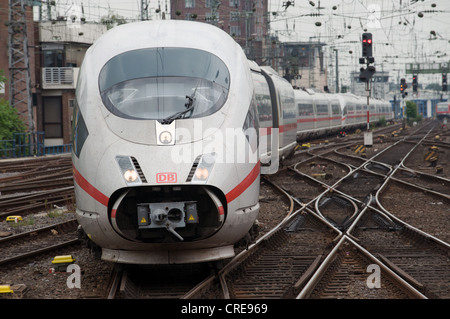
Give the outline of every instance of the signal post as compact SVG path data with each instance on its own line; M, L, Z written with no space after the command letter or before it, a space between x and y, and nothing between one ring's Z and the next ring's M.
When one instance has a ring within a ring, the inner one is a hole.
M403 119L402 122L402 126L404 130L406 126L406 110L405 97L409 94L406 91L407 86L405 78L402 78L401 81L400 86L400 90L402 98L402 103L401 103L403 111L402 114Z
M360 64L366 64L366 68L362 67L360 69L360 81L364 81L366 84L367 106L367 131L364 135L364 142L365 146L372 146L373 142L372 132L370 132L370 107L369 103L370 93L371 88L370 85L371 79L376 70L372 63L374 63L373 50L373 46L372 33L362 33L362 55L364 56L359 59Z

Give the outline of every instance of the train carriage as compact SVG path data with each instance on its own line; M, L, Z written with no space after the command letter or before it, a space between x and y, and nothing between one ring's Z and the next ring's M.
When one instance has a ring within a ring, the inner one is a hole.
M255 141L255 136L246 134L251 126L257 126L256 112L253 97L253 81L244 52L228 34L208 24L180 21L154 21L128 24L114 28L102 36L87 52L80 73L76 96L75 124L73 161L78 220L88 237L102 248L102 259L122 263L158 264L211 261L234 256L233 244L245 236L255 221L259 208L258 200L260 163L251 146Z
M293 151L298 139L308 138L364 123L363 102L353 95L315 93L310 90L296 90L272 69L247 60L243 50L228 34L216 27L198 22L169 20L138 22L115 27L97 40L87 51L80 71L75 100L72 156L78 221L87 237L102 248L102 259L119 263L154 264L189 263L216 261L234 256L233 244L249 235L259 212L259 190L260 174L276 173L280 160Z
M446 119L450 118L450 103L446 101L447 102L438 102L436 106L436 114L439 119L448 118Z

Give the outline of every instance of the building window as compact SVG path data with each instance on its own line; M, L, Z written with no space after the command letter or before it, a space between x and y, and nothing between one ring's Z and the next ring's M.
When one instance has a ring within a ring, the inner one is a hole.
M219 12L217 12L214 14L211 12L206 12L205 15L205 21L209 22L218 21L219 19Z
M43 97L43 125L45 133L45 138L62 138L62 96L52 96L50 97Z
M211 8L212 6L213 1L216 1L214 0L206 0L205 3L205 7L207 8Z
M64 46L59 44L43 44L42 46L43 58L43 66L46 67L63 67L64 65Z
M230 7L239 8L240 4L240 0L229 0L229 3Z
M197 18L197 14L193 13L186 13L185 16L185 20L191 21L195 21Z
M240 13L236 11L232 12L234 11L230 12L230 21L238 21L240 16Z
M185 8L195 8L195 0L185 0Z
M44 67L63 67L63 51L61 50L45 50L43 51L44 61Z
M241 35L241 31L240 26L230 26L230 35L235 36L239 36Z

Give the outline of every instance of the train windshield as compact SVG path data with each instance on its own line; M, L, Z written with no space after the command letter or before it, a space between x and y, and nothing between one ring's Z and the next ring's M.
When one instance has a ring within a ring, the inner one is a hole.
M109 111L118 116L129 119L153 119L168 123L175 119L190 118L197 118L209 115L220 109L225 102L228 95L230 78L229 72L224 62L214 55L205 51L188 48L149 48L125 52L109 60L101 70L99 78L99 85L102 101Z

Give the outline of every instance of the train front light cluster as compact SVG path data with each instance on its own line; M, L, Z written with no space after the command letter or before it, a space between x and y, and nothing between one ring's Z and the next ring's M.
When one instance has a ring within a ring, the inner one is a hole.
M116 156L116 161L118 164L125 182L129 185L138 185L142 183L142 182L136 169L131 158L128 156Z
M197 183L203 184L206 183L211 173L215 163L215 157L216 157L215 153L209 153L211 154L206 154L202 155L202 156L194 174L192 181L192 182Z

